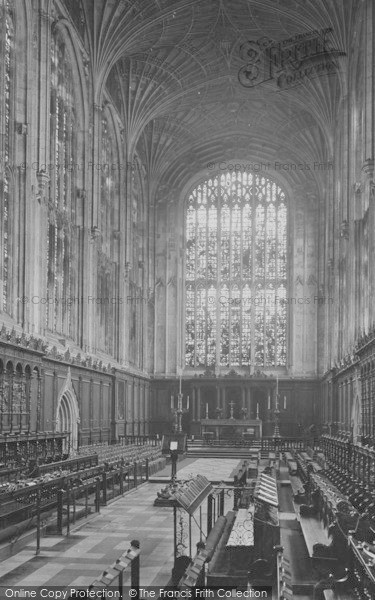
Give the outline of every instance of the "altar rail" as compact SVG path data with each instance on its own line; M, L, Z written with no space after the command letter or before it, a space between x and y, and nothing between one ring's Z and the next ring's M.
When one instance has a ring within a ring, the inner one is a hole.
M249 440L236 437L237 438L225 438L213 440L209 439L204 439L202 443L204 446L217 447L245 447L263 450L274 450L285 451L290 449L297 450L305 450L307 447L318 448L319 446L318 440L314 438L286 438L264 437L258 440L251 439Z

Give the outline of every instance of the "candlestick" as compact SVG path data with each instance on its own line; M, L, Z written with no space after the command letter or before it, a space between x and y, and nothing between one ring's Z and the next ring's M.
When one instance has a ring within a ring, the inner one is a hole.
M188 411L189 407L189 396L187 396L187 407L186 407Z
M175 396L171 395L171 409L175 408L174 407L174 397Z
M284 409L286 409L286 397L284 394Z
M269 390L268 392L268 410L272 409L271 408L271 396Z
M208 403L206 403L206 419L208 419L208 413L209 415L208 410Z
M182 392L182 376L180 373L179 382L179 394L183 393Z
M257 407L256 412L257 410L256 415L256 419L259 420L259 403L257 403Z

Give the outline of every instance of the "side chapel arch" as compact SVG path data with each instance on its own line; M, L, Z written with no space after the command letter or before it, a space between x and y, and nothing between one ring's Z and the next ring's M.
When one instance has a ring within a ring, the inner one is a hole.
M80 417L77 397L72 383L70 367L69 367L66 379L59 394L56 412L56 431L61 432L66 431L70 433L70 439L65 443L64 452L76 452L78 448L78 426L80 422Z

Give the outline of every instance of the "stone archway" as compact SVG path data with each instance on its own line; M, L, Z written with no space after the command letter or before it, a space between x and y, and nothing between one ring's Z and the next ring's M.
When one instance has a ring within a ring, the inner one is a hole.
M63 449L63 453L75 453L78 448L78 425L80 422L79 409L76 394L72 384L70 368L68 370L67 377L59 394L56 413L56 431L61 432L67 431L70 435L70 439L65 442Z

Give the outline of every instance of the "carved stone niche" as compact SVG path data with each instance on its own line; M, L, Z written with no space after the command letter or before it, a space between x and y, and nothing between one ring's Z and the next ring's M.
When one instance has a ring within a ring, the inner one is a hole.
M39 170L36 175L38 186L36 196L39 202L44 196L50 180L49 174L44 170Z
M374 158L369 158L364 161L362 168L362 172L366 174L368 179L372 180L374 177Z
M354 192L356 198L360 199L362 191L362 186L361 182L356 182L353 184L353 188Z
M344 239L349 239L349 222L346 220L345 220L341 222L340 227L340 236Z

